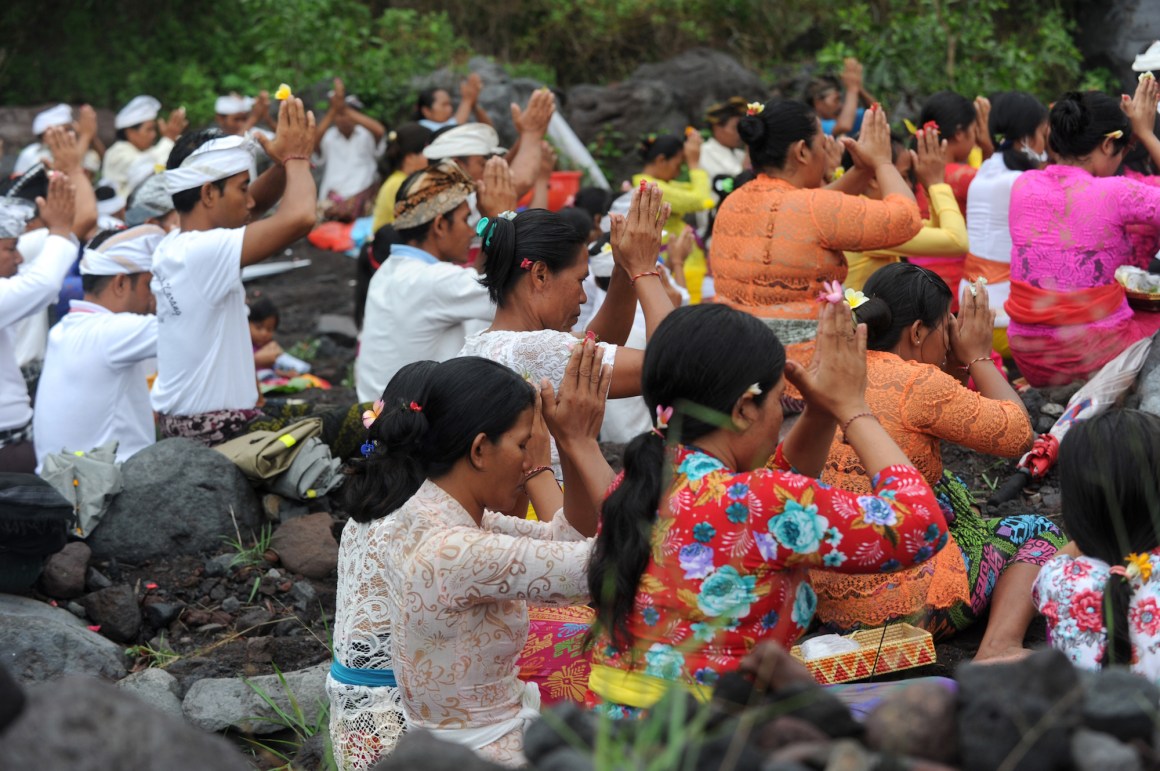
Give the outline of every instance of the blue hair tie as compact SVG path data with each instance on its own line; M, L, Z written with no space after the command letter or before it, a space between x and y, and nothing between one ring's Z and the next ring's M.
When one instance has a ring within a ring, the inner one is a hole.
M489 247L494 235L496 222L486 217L481 217L476 227L476 234L483 239L483 245L485 249Z
M373 440L369 440L361 445L360 450L361 453L364 458L369 457L373 454L376 448L376 442Z

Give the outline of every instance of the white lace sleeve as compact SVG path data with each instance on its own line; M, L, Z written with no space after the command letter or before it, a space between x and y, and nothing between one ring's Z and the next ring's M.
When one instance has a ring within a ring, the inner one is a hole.
M462 355L478 355L505 365L520 374L537 381L546 377L557 389L562 381L572 349L579 339L570 333L553 330L542 330L534 332L495 331L482 333L469 339L462 350ZM599 343L604 350L604 363L611 367L615 365L617 346L612 344Z
M555 514L550 521L535 521L488 511L484 514L482 525L484 529L517 537L529 537L541 540L562 541L585 541L585 537L572 527L561 508Z

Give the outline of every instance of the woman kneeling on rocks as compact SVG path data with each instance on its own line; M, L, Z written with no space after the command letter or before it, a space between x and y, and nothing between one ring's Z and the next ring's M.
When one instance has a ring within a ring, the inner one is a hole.
M1034 438L1031 421L1019 397L990 358L994 315L982 282L965 288L957 319L950 314L952 292L936 272L916 265L901 263L884 266L867 280L864 298L856 298L855 316L869 327L866 403L933 488L949 525L951 541L936 558L912 570L889 576L844 576L815 572L810 576L819 599L818 617L835 631L879 626L902 617L941 638L965 629L990 610L988 624L976 657L980 660L1022 655L1022 641L1035 614L1029 594L1040 568L1066 541L1059 529L1045 517L1030 514L983 519L969 490L942 462L941 443L948 440L982 453L1015 458L1029 449ZM821 480L860 496L871 492L871 479L854 446L835 440ZM967 389L967 377L973 376L977 392Z
M543 511L557 511L565 498L547 472L547 437L534 388L508 368L477 357L461 357L437 365L423 364L401 370L388 387L370 426L364 461L354 468L345 493L352 518L342 534L335 632L335 660L327 686L332 698L335 753L344 769L367 769L392 749L405 721L509 766L521 764L523 728L539 712L539 689L519 680L516 662L528 634L528 605L574 604L588 599L584 573L597 523L591 496L579 482L571 486L575 500L548 522L527 521L496 513L511 510L525 488ZM559 400L549 397L552 418L574 425L594 438L610 376L593 343L577 345Z
M741 659L761 640L792 644L811 623L817 601L805 574L807 568L856 573L898 570L927 560L946 542L946 522L927 483L865 406L865 327L855 329L848 304L825 304L820 314L817 348L809 368L789 361L775 334L761 320L719 304L675 309L658 328L645 353L642 396L658 417L657 430L638 436L626 449L624 474L603 504L602 523L589 570L589 585L597 614L588 702L618 717L653 706L674 683L705 699L720 675L738 668ZM839 426L873 477L873 493L861 495L833 489L818 481L835 428ZM807 402L803 416L779 446L780 398L789 380L796 384Z

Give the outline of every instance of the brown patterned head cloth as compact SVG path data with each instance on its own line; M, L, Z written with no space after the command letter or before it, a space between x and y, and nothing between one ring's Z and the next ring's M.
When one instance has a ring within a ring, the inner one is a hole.
M431 222L438 216L452 211L465 201L475 190L475 184L454 160L445 160L416 173L404 182L395 206L395 220L393 224L396 230L406 230Z

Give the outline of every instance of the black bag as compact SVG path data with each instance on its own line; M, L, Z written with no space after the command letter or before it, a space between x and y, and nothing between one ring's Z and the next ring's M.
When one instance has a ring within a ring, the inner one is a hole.
M13 473L0 473L0 591L22 591L32 586L39 574L46 557L59 551L66 544L70 528L75 520L73 508L51 485L33 474Z

